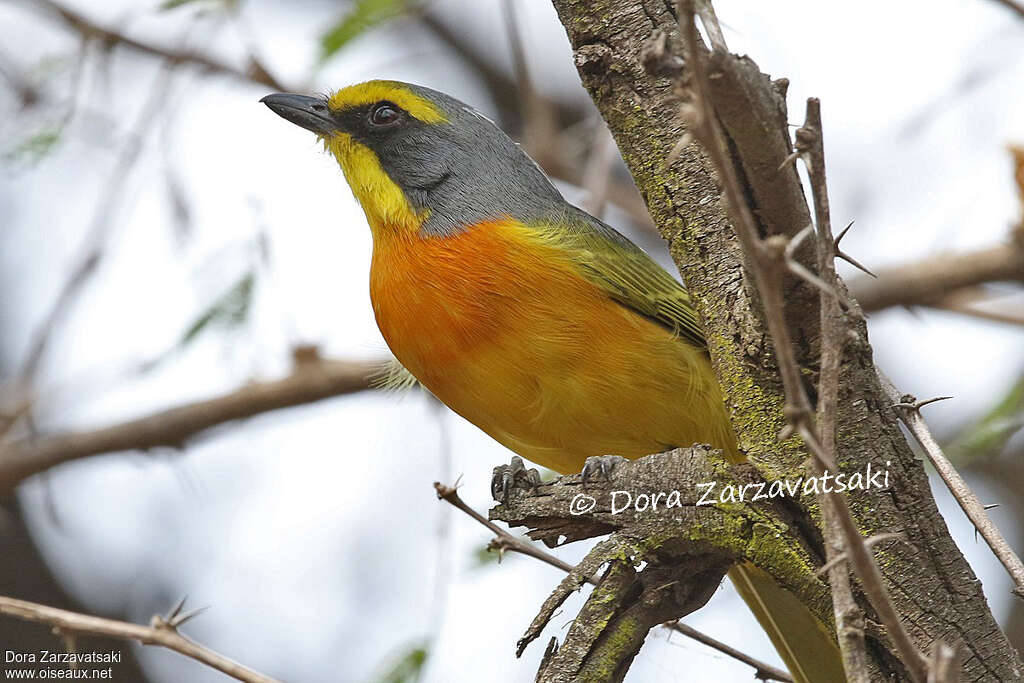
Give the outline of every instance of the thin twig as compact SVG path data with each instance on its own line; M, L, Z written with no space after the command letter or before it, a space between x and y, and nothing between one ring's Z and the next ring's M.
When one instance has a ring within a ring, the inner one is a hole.
M1024 5L1023 5L1015 0L993 0L997 3L1017 14L1020 18L1024 19Z
M295 406L371 388L375 374L379 373L383 362L326 360L315 359L299 363L291 374L278 380L250 383L220 396L183 405L103 428L31 438L0 445L0 492L7 491L27 477L64 462L109 452L183 446L187 440L208 429L232 421L283 408Z
M19 381L26 387L30 386L35 378L53 336L89 280L96 272L105 254L107 239L113 226L113 216L125 197L124 186L142 151L147 131L152 128L154 119L164 104L177 63L169 59L164 59L149 89L144 103L117 157L113 170L107 179L95 209L77 260L45 317L34 332L27 355L18 372Z
M755 672L754 678L760 680L793 681L788 673L777 668L766 664L677 620L663 625L694 640L734 658L754 668Z
M786 403L784 408L791 430L799 433L808 449L824 470L836 471L834 454L823 447L815 427L809 399L803 386L784 312L785 308L782 285L787 241L781 234L762 239L732 164L726 157L722 136L710 98L710 92L692 2L680 2L680 16L687 50L686 61L691 81L690 132L700 141L719 174L727 209L748 260L748 266L760 294L783 385ZM836 511L836 518L844 537L846 549L870 603L885 626L912 680L922 683L927 679L927 660L912 641L890 599L880 571L857 528L844 496L832 492L827 495Z
M534 558L568 573L575 569L572 565L526 541L513 535L495 524L466 504L459 495L456 487L433 482L438 497L469 516L484 526L495 535L488 547L499 551L499 559L505 551L514 551ZM756 678L763 680L773 680L792 683L793 679L785 672L743 653L677 621L664 624L665 627L682 634L715 649L756 669ZM585 582L597 586L598 577L588 576Z
M177 627L186 620L175 613L170 619L155 615L151 626L146 626L78 613L0 595L0 614L5 614L23 620L50 625L64 634L88 634L139 642L145 645L156 645L176 652L204 664L238 680L250 683L277 683L275 679L265 676L197 643L178 632Z
M848 683L869 683L870 678L864 632L864 620L862 611L855 601L849 577L850 565L841 561L849 556L844 550L843 524L839 518L842 513L832 497L823 492L818 498L822 511L827 563L819 572L828 574L838 639ZM838 252L838 245L845 231L837 238L833 238L826 177L823 132L818 99L811 98L807 102L804 125L796 132L797 144L809 176L815 216L818 273L828 286L833 289L837 283L834 259ZM823 290L819 299L821 346L817 412L818 430L825 452L835 455L840 372L847 330L839 299ZM821 477L825 472L819 459L813 459L814 474Z
M506 128L514 128L523 124L517 117L525 115L524 100L516 79L507 75L504 69L494 62L493 56L473 45L460 33L455 31L441 19L430 11L422 11L420 15L421 25L465 63L473 69L485 85L498 111L503 113ZM613 179L607 189L608 201L627 213L638 227L654 232L654 224L640 194L632 182L624 182ZM549 176L577 186L583 186L584 182L578 164L569 162L558 154L556 159L552 149L546 149L534 158ZM534 92L535 97L544 99L543 107L552 113L556 122L566 126L577 124L590 114L586 107L567 103L545 97L540 93Z
M901 397L891 382L883 376L882 381L883 388L893 401L900 418L917 441L969 519L1007 571L1015 585L1012 591L1017 597L1024 599L1024 565L987 514L985 507L966 483L946 456L932 434L919 410L929 402L908 401Z
M119 45L152 56L161 58L175 65L180 64L195 66L206 72L227 76L243 81L259 83L278 91L295 91L271 75L266 67L250 54L249 69L239 69L208 55L192 50L169 48L156 45L133 38L113 29L102 26L75 10L50 0L33 0L33 4L50 12L60 18L67 27L84 37L96 39L106 45Z
M513 66L522 109L523 125L522 143L527 152L545 168L564 164L561 141L556 116L548 101L537 93L532 80L526 58L526 50L523 43L514 0L504 0L501 5L512 56Z

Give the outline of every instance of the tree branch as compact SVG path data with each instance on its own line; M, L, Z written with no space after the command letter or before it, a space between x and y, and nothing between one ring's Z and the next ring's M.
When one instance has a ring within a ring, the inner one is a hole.
M872 312L895 306L931 305L938 304L956 290L995 281L1013 281L1024 283L1024 238L1013 238L1009 243L970 252L938 255L920 261L879 269L876 278L858 277L850 282L851 291L864 312Z
M33 0L33 4L57 16L70 29L85 38L95 39L109 46L122 46L138 52L163 59L175 65L181 64L194 66L209 73L226 76L242 81L259 83L278 91L290 92L295 91L276 79L258 59L250 54L247 69L240 69L201 52L164 47L141 41L114 29L102 26L77 11L51 0Z
M542 550L535 545L515 536L498 526L466 504L458 494L456 486L447 486L435 481L434 486L438 497L469 516L490 530L495 536L488 545L488 549L499 552L499 562L505 551L518 552L550 565L570 574L579 569L553 555ZM754 668L756 678L762 680L774 680L786 683L793 683L791 677L785 672L742 652L679 621L663 623L664 627L690 638ZM581 575L587 583L596 586L599 580L597 576L591 574Z
M901 419L923 450L968 518L985 540L1010 576L1014 584L1013 594L1024 600L1024 565L987 514L985 507L966 483L946 456L932 434L920 412L920 407L934 401L918 401L909 396L901 396L889 380L883 376L883 385L895 408L900 411Z
M792 416L780 378L779 348L788 345L766 332L765 292L754 286L747 253L737 236L745 228L735 223L720 195L724 182L700 146L686 143L687 123L679 118L679 91L672 86L682 62L677 10L669 0L553 0L571 43L578 72L610 128L661 233L665 236L706 327L710 355L741 449L758 468L773 478L806 476L807 451L799 439L777 440ZM877 380L864 322L851 308L841 366L835 425L837 460L845 473L868 466L889 468L892 484L884 493L850 497L849 505L857 527L869 536L896 530L907 540L875 547L885 586L919 653L940 638L960 651L965 679L1017 680L1022 664L996 623L967 563L953 542L934 503L923 467L910 450ZM815 275L811 220L795 170L782 162L791 154L782 79L771 81L750 58L712 52L708 58L713 74L709 84L726 137L725 150L737 170L742 197L753 206L756 235L781 255L786 321L798 372L785 371L788 384L811 384L818 369L821 347L820 299L824 290L848 303L844 288L830 287ZM872 625L879 619L856 586L855 600L871 619L867 624L868 655L877 677L908 677L886 633ZM821 508L801 499L789 532L814 540ZM659 65L648 47L661 41L667 57ZM815 612L825 625L832 621L832 604ZM795 277L794 262L806 271ZM789 241L804 234L803 244Z
M580 475L565 476L524 493L514 489L506 502L490 511L490 517L515 526L528 526L528 535L551 547L613 532L611 537L595 546L576 568L509 534L466 506L452 488L435 484L440 497L476 519L497 535L490 547L527 553L570 574L547 600L519 645L520 651L540 634L549 618L567 596L585 582L598 586L560 648L548 655L539 680L618 680L650 627L661 623L662 610L678 610L672 621L704 603L706 589L716 587L730 562L756 557L758 561L771 563L762 553L761 534L787 525L773 506L696 505L704 491L703 482L715 481L720 487L752 485L760 478L750 465L728 466L719 454L698 445L616 465L612 480L582 482ZM788 549L787 567L804 566L802 578L793 577L793 588L814 601L827 600L827 589L817 579L798 538L789 538L783 543ZM737 658L756 668L759 679L792 680L784 672L744 655ZM642 492L651 505L622 505L620 488L627 482L631 491ZM735 657L733 648L722 649L718 642L701 635L699 640ZM614 567L602 576L594 576L595 570L609 561ZM680 629L669 623L673 630L692 636L692 629ZM644 571L633 571L630 566L646 562ZM637 592L652 591L645 597L637 597ZM603 617L591 620L595 609Z
M838 641L848 683L870 683L870 671L864 636L864 615L856 603L850 582L849 563L840 562L839 558L847 555L843 529L847 522L839 518L844 514L850 518L849 524L854 525L849 509L842 509L830 494L817 497L822 510L822 523ZM812 98L807 101L804 125L796 133L798 151L804 161L810 180L815 217L818 274L830 288L840 287L835 270L837 242L832 233L819 100ZM836 453L836 434L841 365L847 336L847 326L839 298L823 290L819 293L821 344L817 412L817 426L824 452L834 457ZM821 458L813 462L814 475L821 477L824 473Z
M27 621L47 624L69 635L80 634L96 635L133 641L146 645L156 645L176 652L204 664L238 680L250 683L277 683L276 680L252 670L232 660L197 643L178 632L177 627L188 617L169 620L155 615L150 626L145 626L77 613L0 595L0 613Z
M799 434L816 461L814 467L818 473L838 471L834 450L823 447L820 433L813 421L811 403L803 384L786 318L783 285L784 267L790 241L780 234L762 238L731 160L727 157L709 85L692 3L681 2L680 9L687 51L686 60L693 102L689 130L702 144L714 164L722 182L726 203L746 255L748 271L752 274L763 304L765 319L773 344L783 385L786 404L784 410L790 428ZM927 660L912 641L892 603L880 572L855 523L844 496L833 491L822 493L823 502L831 507L830 515L843 539L843 545L873 607L882 620L913 680L922 683L927 679ZM820 166L811 168L812 180L818 183L818 239L832 240L827 214L827 201L824 196L823 156L813 159ZM808 123L817 128L804 134L820 138L820 120L816 102L808 101ZM845 652L844 659L866 664L860 651ZM856 678L867 677L867 670L846 672ZM821 313L830 323L839 314ZM837 354L843 343L833 339L838 346L831 352ZM838 366L838 357L831 361ZM827 407L834 410L834 402Z
M31 438L0 445L0 492L6 492L26 478L56 465L73 460L110 452L168 447L179 448L189 439L210 428L232 421L279 409L305 404L370 388L376 375L380 373L384 362L325 360L317 358L298 362L290 375L277 380L250 383L220 396L172 408L104 428Z

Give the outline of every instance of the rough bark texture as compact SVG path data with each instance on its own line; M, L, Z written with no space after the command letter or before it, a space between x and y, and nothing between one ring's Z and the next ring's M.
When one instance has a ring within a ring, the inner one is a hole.
M661 232L667 241L706 324L709 348L741 446L766 479L799 478L806 455L796 438L781 444L775 438L784 425L783 394L756 297L743 274L743 257L722 202L711 166L696 145L690 144L670 167L665 161L683 133L677 102L668 79L649 76L641 62L644 47L656 30L669 36L668 44L680 55L675 9L663 0L553 0L570 40L581 79L605 118ZM838 462L842 471L861 471L869 462L890 472L890 489L855 493L849 503L864 535L896 531L905 535L906 542L881 544L874 549L897 609L921 650L928 653L937 638L960 648L964 680L1019 681L1021 662L994 621L977 579L952 540L935 506L921 462L914 457L880 388L862 320L844 351L837 422ZM782 83L772 83L749 59L714 53L709 62L717 107L733 155L764 233L795 234L809 223L809 213L793 169L776 170L789 150ZM787 310L799 358L812 383L818 342L817 293L795 282L790 285ZM820 518L809 498L804 498L791 532L820 555L820 541L813 528ZM868 625L873 664L884 674L902 677L902 668L889 653L884 634ZM780 560L776 578L786 585L798 580ZM825 623L831 623L831 607L816 610ZM863 599L859 600L870 622L872 612Z
M763 479L750 464L728 465L718 452L698 445L619 464L611 481L601 480L583 484L579 475L562 477L535 490L515 493L508 502L493 509L490 518L529 528L529 536L552 546L611 533L609 538L596 545L546 600L518 646L520 652L542 632L555 610L601 566L608 565L583 609L574 621L562 646L548 655L536 680L544 682L621 680L651 627L678 619L703 606L717 588L729 567L737 561L748 561L787 579L784 585L821 614L830 610L828 586L813 572L822 560L801 534L787 533L795 521L787 503L766 496L758 502L700 503L708 489L697 484L715 482L715 495L731 486L737 492L746 487L748 502Z

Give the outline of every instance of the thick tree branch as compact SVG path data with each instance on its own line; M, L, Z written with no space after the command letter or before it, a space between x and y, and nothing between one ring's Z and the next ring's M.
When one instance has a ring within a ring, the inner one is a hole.
M208 429L232 421L279 409L301 405L370 388L376 375L380 373L384 362L327 360L317 358L298 362L290 375L278 380L251 383L219 396L169 409L100 429L29 438L0 445L0 492L6 492L25 478L64 462L110 452L168 447L180 448L191 438Z
M277 683L274 679L259 673L201 645L179 633L177 627L188 619L188 614L183 618L174 613L169 620L159 616L154 617L150 626L146 626L77 613L4 596L0 596L0 613L27 621L47 624L66 635L89 634L134 641L147 645L156 645L179 653L204 664L238 680L250 683Z
M664 621L675 620L703 604L732 562L749 560L769 567L777 562L791 569L789 587L817 605L828 605L827 588L817 577L807 547L796 537L781 541L786 550L780 555L766 549L763 539L792 522L776 501L751 505L717 503L714 496L698 506L698 501L707 494L706 482L716 482L718 490L746 491L748 501L763 480L751 465L728 465L717 452L696 446L618 464L610 479L582 483L580 475L566 476L532 490L513 491L508 501L491 510L489 517L527 528L529 536L551 547L610 533L611 537L595 546L575 569L555 559L552 563L570 573L549 598L519 644L520 650L537 637L564 599L587 581L597 586L559 648L549 651L538 681L618 681L650 628ZM745 662L757 668L758 677L789 680L783 672L743 656ZM546 554L514 537L493 544L500 548L515 549L525 544L534 558ZM594 577L595 570L609 562L609 570L599 577ZM502 539L509 535L486 523ZM633 568L646 562L642 571Z
M723 148L737 172L740 192L750 205L757 238L780 256L788 338L767 333L767 310L782 303L768 301L745 260L756 257L739 244L743 227L730 215L720 196L724 181L698 145L686 144L674 82L679 60L665 59L662 71L649 74L648 46L660 38L670 56L681 54L676 8L666 0L552 0L571 41L580 77L604 116L662 234L666 237L706 326L710 354L742 450L767 478L802 477L808 453L799 439L777 440L796 408L803 408L800 435L814 445L812 406L787 403L785 389L812 383L818 371L821 348L820 293L841 297L849 319L835 404L836 462L845 473L870 465L887 468L892 479L888 490L850 498L849 505L856 527L843 533L849 539L858 528L867 536L898 531L906 541L875 546L882 582L900 619L904 620L915 653L927 652L938 638L959 650L965 679L1019 680L1022 664L1001 633L971 571L950 537L932 499L924 470L908 446L878 382L863 320L858 319L842 288L830 287L814 271L814 240L806 239L794 249L792 238L804 234L811 220L795 174L782 163L789 154L782 81L771 82L749 58L709 55L710 88L726 139ZM880 621L858 585L854 598L870 619L866 636L868 655L877 677L908 677L888 636L870 624ZM811 501L802 499L790 534L801 534L819 526L821 509ZM777 355L790 347L798 371L784 367ZM913 655L909 664L920 673L920 657ZM783 181L797 183L797 190L776 187ZM831 621L832 605L826 607L823 623ZM739 99L719 108L722 97Z
M790 429L798 433L815 459L814 469L819 475L825 471L838 472L834 449L826 449L812 417L812 410L793 348L792 335L787 323L783 280L789 244L781 234L762 239L732 162L727 156L711 94L692 6L689 10L681 9L687 52L686 60L693 103L690 131L703 145L721 178L727 205L747 257L747 265L762 299L766 322L779 366L786 404L784 409ZM927 679L926 659L913 643L893 605L875 560L865 545L843 495L834 491L823 493L823 502L829 506L830 528L840 532L845 550L876 613L880 616L913 680L922 683ZM820 117L816 103L809 102L805 137L817 138L804 152L817 166L811 166L812 183L817 183L817 204L818 240L832 240L824 187L824 158L813 151L820 143ZM834 344L831 354L838 354L843 345L842 341L822 336L822 346ZM853 651L844 653L845 661L866 665L863 655ZM822 311L822 316L832 325L840 314L836 306L834 312ZM868 676L867 670L846 672L856 679ZM834 419L830 411L828 424L834 431ZM838 368L830 379L838 383ZM834 399L826 409L835 410ZM829 269L835 280L829 253ZM837 395L839 386L828 388ZM830 358L837 366L840 358Z
M557 568L569 574L576 574L586 583L596 586L600 579L593 574L580 572L580 566L574 567L552 554L542 550L535 545L511 534L495 524L465 503L458 494L456 487L435 482L434 486L439 499L447 502L484 526L496 535L489 544L487 549L499 552L499 562L504 552L511 551L526 555ZM786 683L792 683L792 678L785 672L746 654L675 619L662 625L667 628L690 638L754 668L756 678L760 680L774 680ZM520 654L527 643L520 641L518 653Z

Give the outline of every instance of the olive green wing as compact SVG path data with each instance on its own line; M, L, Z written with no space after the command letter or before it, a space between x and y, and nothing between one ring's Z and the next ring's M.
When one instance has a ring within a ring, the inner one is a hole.
M698 347L706 347L704 333L689 295L683 286L641 249L611 227L571 205L565 216L557 220L559 234L557 239L580 267L582 273L617 302L658 323Z

